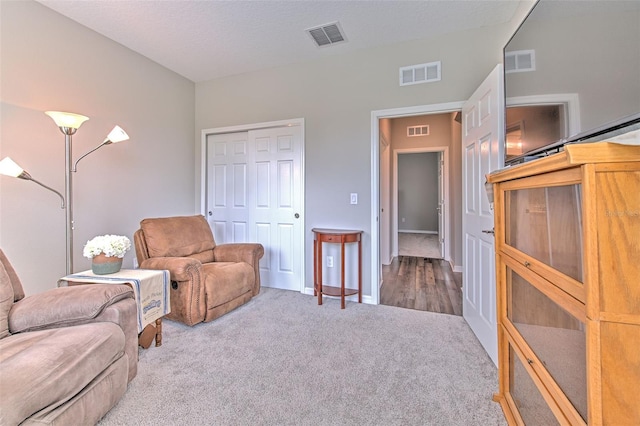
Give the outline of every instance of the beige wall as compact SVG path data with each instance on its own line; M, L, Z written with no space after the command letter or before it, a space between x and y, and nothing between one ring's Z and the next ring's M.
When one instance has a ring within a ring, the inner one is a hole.
M64 193L64 136L43 110L60 110L80 113L90 117L73 138L74 159L100 143L115 124L121 125L131 137L130 141L101 148L80 162L74 178L75 210L75 270L79 271L90 268L90 261L82 257L83 246L92 236L110 233L131 236L142 218L194 212L194 83L35 2L29 1L1 1L0 5L1 25L1 126L0 157L9 156L37 179ZM2 176L0 180L0 245L16 268L28 295L55 287L57 279L65 274L65 216L57 196L30 182ZM125 257L124 266L131 268L134 250Z
M306 286L312 286L312 227L337 227L363 229L365 233L363 240L363 293L368 296L371 292L371 224L371 112L379 110L466 100L501 59L502 48L517 24L512 24L447 35L436 39L417 41L362 51L346 56L327 57L319 60L204 82L196 84L196 129L202 129L305 117L306 225L305 236ZM400 87L398 81L398 67L428 62L442 60L442 82ZM355 206L348 204L351 191L359 194L359 204ZM200 156L200 139L196 141L196 164Z

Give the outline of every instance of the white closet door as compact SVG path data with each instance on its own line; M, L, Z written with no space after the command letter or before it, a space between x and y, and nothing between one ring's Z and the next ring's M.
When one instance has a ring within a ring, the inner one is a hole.
M265 254L260 263L261 285L269 287L302 291L304 287L302 270L304 249L302 235L302 132L301 126L284 126L280 127L211 135L207 136L207 217L217 244L237 242L259 242L264 246Z
M302 259L304 248L299 246L302 239L301 202L302 197L301 176L301 145L302 135L300 126L293 126L249 131L250 145L255 156L255 173L252 185L255 190L255 207L253 211L253 225L256 238L265 248L265 255L261 262L261 279L263 285L282 289L303 290Z

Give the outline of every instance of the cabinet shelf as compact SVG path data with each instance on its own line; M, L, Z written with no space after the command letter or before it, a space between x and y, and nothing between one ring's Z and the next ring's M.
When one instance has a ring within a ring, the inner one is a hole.
M323 285L322 288L322 292L324 295L340 297L342 293L341 294L342 288L338 287ZM344 293L345 296L349 296L353 295L358 294L358 290L356 289L345 288Z

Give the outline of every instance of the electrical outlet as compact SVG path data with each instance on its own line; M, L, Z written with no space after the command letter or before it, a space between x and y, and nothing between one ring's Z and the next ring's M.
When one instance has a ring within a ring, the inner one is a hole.
M358 194L356 193L351 193L350 196L350 204L355 205L359 204L358 203Z
M333 256L327 256L327 258L326 263L327 267L333 267L334 265L333 260Z

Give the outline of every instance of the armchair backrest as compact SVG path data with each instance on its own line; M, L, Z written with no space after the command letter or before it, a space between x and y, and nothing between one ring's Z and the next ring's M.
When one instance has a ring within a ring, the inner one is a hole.
M139 263L149 258L160 257L190 257L198 259L203 263L214 261L213 250L216 245L210 226L203 215L145 219L140 222L140 228L134 235L134 242Z

